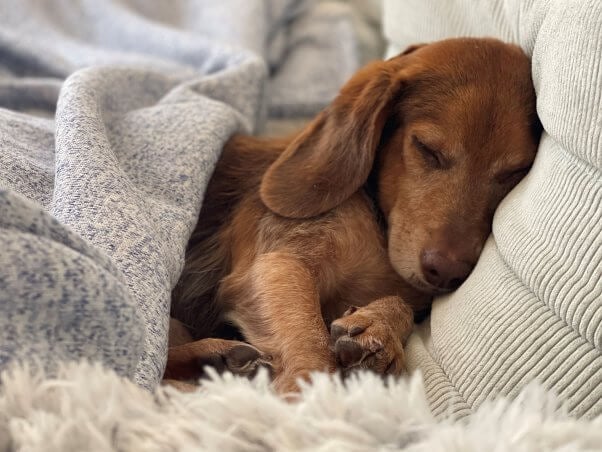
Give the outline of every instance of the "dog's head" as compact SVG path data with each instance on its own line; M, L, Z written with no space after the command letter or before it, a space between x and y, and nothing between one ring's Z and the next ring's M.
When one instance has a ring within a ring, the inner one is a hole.
M337 97L287 148L265 174L261 188L262 199L269 208L280 215L293 218L308 218L326 212L341 203L364 185L372 172L377 186L377 200L387 222L389 255L392 265L405 280L420 290L432 293L454 289L466 278L474 266L490 230L494 211L501 200L527 172L533 162L541 129L535 110L535 97L528 58L518 47L495 40L462 38L412 47L397 57L369 65L354 75Z

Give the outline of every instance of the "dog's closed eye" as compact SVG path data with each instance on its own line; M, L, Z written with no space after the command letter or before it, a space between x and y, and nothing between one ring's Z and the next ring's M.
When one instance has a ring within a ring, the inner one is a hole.
M495 177L495 179L499 184L504 185L517 182L524 177L531 167L531 165L527 165L529 166L525 166L507 171L502 172Z
M413 146L417 149L428 166L434 169L446 169L450 167L450 163L442 154L442 153L434 149L430 146L426 144L414 135L412 138L412 142Z

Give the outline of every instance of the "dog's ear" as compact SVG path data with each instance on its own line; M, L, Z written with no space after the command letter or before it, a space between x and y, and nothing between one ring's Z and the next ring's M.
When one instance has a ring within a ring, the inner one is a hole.
M410 54L419 49L427 45L428 44L422 43L418 44L414 44L409 46L401 53L396 57L398 57Z
M261 199L268 208L279 215L292 218L307 218L318 215L337 206L359 189L366 181L371 170L384 126L393 106L400 97L405 82L403 57L392 60L375 62L362 69L349 80L333 103L317 116L289 145L267 171L263 178L260 189Z

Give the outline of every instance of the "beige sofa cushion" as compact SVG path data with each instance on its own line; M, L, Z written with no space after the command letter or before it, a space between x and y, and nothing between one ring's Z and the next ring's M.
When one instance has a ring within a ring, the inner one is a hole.
M496 394L513 394L534 379L559 395L573 415L592 417L602 413L602 2L595 0L445 0L384 0L384 25L391 55L413 42L426 42L453 36L492 36L517 43L532 57L533 77L538 97L537 109L545 130L533 170L501 204L494 218L493 232L473 274L458 291L435 302L430 320L418 327L407 344L408 366L423 371L432 407L437 415L450 411L457 417L466 414Z

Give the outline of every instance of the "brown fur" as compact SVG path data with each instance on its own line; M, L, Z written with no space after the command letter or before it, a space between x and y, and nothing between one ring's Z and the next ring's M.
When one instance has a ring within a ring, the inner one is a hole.
M394 59L374 63L359 71L342 89L340 95L299 134L280 140L235 136L227 143L208 188L198 224L189 244L184 272L173 294L172 315L185 324L196 341L188 345L201 355L210 338L223 335L224 324L238 326L245 339L271 358L278 391L295 390L295 380L315 370L366 368L398 375L403 367L403 341L412 329L413 313L428 308L432 294L453 289L473 268L491 227L493 213L503 196L523 177L533 161L540 132L528 58L516 47L489 39L455 39L413 47ZM168 374L178 377L178 366L173 359L168 362Z

